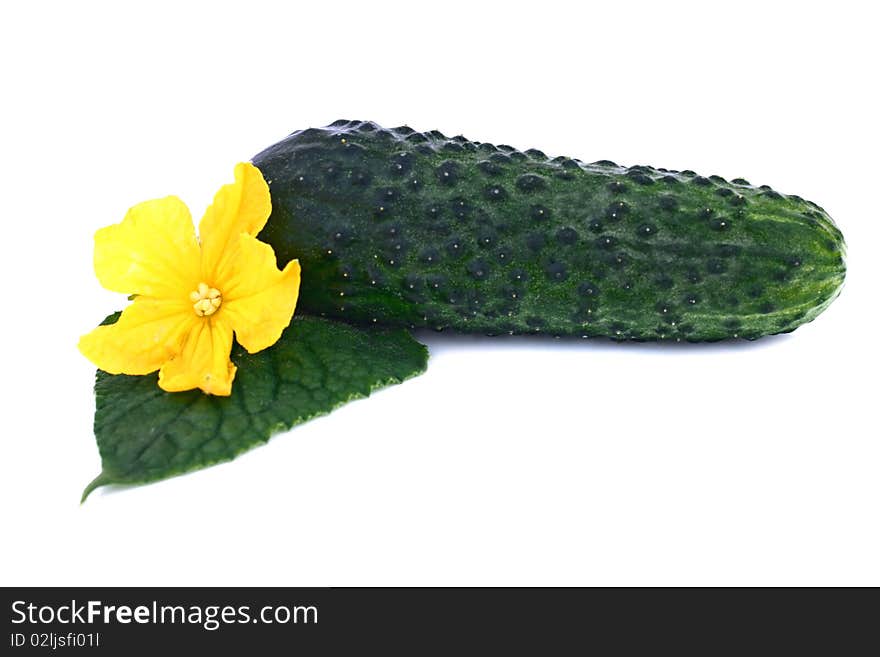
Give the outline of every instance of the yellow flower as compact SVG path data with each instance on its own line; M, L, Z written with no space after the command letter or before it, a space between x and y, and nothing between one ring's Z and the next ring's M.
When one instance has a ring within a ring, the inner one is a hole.
M255 239L269 217L271 206L269 190L259 170L247 162L235 166L235 183L222 186L201 221L197 240L189 210L179 198L172 196L142 203L130 209L121 223L101 229L95 235L94 268L101 285L110 290L136 295L115 324L99 327L80 338L79 350L102 370L115 374L143 375L159 370L159 386L168 392L198 388L212 395L229 395L236 368L230 360L233 335L250 354L274 345L290 322L297 302L300 279L300 265L295 259L279 272L272 247Z

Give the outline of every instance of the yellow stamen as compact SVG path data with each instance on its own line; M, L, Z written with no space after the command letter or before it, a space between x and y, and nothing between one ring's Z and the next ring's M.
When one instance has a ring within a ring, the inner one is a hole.
M190 293L189 297L193 304L193 309L197 316L209 316L215 313L219 308L222 302L222 297L220 291L211 287L204 282L200 282L196 290Z

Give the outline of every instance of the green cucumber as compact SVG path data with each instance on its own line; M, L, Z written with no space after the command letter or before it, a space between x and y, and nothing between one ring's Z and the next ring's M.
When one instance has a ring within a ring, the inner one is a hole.
M817 204L744 181L641 166L623 167L605 160L589 164L566 157L549 158L538 150L521 150L406 128L384 129L371 122L337 121L326 128L297 131L253 159L269 183L274 209L260 237L275 247L280 263L298 257L303 269L298 311L350 321L485 333L544 333L635 340L711 341L788 332L818 316L839 293L845 274L845 240L831 219Z

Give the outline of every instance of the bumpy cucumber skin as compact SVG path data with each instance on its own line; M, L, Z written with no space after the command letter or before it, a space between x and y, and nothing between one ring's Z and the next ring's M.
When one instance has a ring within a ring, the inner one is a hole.
M564 157L549 158L537 150L524 151L408 128L384 129L371 122L342 120L324 128L299 131L257 155L253 161L267 179L272 194L273 212L260 237L274 247L280 263L299 257L303 274L298 310L349 321L487 333L543 333L629 340L713 341L788 332L816 317L838 294L845 276L843 236L828 215L814 203L738 180L639 166L624 168L606 160L590 164Z

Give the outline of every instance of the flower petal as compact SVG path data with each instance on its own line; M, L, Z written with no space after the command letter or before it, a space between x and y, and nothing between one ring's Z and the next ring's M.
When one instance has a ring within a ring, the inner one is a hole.
M98 327L81 338L78 345L81 352L99 368L112 374L143 375L157 370L180 350L185 337L198 319L186 301L157 299L139 296L125 309L116 323Z
M297 301L300 282L300 266L297 260L289 261L283 271L278 270L274 251L270 245L264 243L249 235L240 235L239 244L229 268L229 277L223 281L223 305L221 309L234 329L239 343L250 353L254 353L274 344L291 321Z
M223 277L233 251L237 246L238 236L243 233L256 236L264 226L271 211L271 199L269 189L259 169L249 163L240 163L234 168L235 182L224 186L215 195L213 203L207 210L199 225L199 233L202 251L202 271L206 280L214 284Z
M231 350L233 335L232 329L228 322L218 318L199 318L187 336L179 354L162 366L159 373L159 386L169 392L174 392L199 388L209 394L226 396L230 395L236 368L229 358Z
M106 288L118 292L168 298L179 296L185 297L199 282L200 264L199 248L190 214L185 204L178 197L171 196L138 204L128 211L122 222L98 230L95 235L94 268L100 283Z

